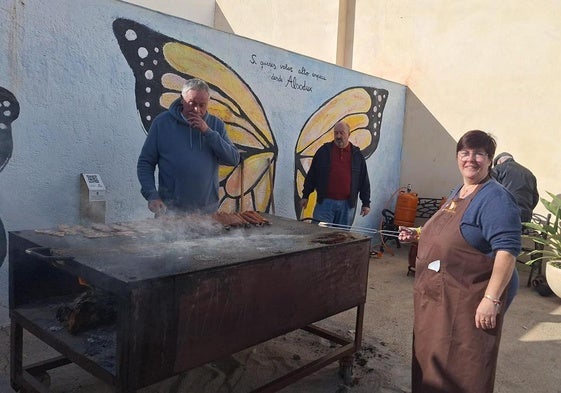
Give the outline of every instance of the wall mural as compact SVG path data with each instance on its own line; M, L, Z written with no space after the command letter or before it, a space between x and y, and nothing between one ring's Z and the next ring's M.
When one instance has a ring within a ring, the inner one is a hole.
M364 87L351 87L341 92L324 103L306 122L299 135L295 150L295 209L297 217L306 218L312 217L314 207L316 203L316 193L311 193L306 209L302 211L300 204L305 176L309 169L314 155L323 144L333 140L332 129L337 122L343 120L350 126L350 141L360 148L366 160L374 153L378 145L383 112L388 96L387 90Z
M211 88L209 111L223 120L230 139L242 152L243 161L236 167L222 166L220 172L220 210L230 211L251 209L270 212L273 202L273 190L278 153L278 147L264 109L258 97L238 73L220 59L203 49L162 34L132 20L119 18L113 22L113 30L122 52L134 74L136 103L145 132L149 129L152 121L159 113L167 109L180 94L181 87L186 80L196 77L205 80ZM361 148L365 158L371 157L378 145L383 112L388 96L388 90L362 86L348 87L326 101L316 109L301 128L294 151L295 157L294 180L294 206L297 217L310 217L315 203L315 192L311 197L305 212L301 211L300 202L303 182L314 154L321 145L332 140L332 128L339 120L345 120L351 127L351 142ZM271 79L289 88L311 93L314 88L301 77L310 77L318 81L325 81L325 77L302 68L294 69L287 64L281 64L261 59L252 53L249 63L253 66L272 71ZM289 74L283 77L283 71Z
M11 124L19 115L19 103L13 94L5 88L0 87L0 172L2 171L12 156L13 144ZM0 216L0 266L2 265L7 253L7 240L4 225Z
M258 99L250 88L237 73L219 59L199 48L163 35L143 25L127 19L116 19L113 24L113 29L123 54L133 71L136 81L136 103L145 131L149 130L152 120L161 112L167 109L180 95L181 88L186 80L195 77L206 81L211 89L209 111L224 121L228 135L232 141L243 153L243 162L236 167L222 166L219 173L220 187L220 210L233 211L240 208L243 204L244 210L251 208L260 211L270 211L271 193L278 151L277 145L265 113Z

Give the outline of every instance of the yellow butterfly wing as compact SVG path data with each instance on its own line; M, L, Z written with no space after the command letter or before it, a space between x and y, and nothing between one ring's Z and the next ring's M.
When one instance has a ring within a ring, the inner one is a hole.
M333 140L333 126L340 121L345 121L350 127L350 142L359 147L366 159L374 153L378 145L383 114L388 95L387 90L370 87L349 87L323 103L308 119L302 129L298 138L295 149L295 170L294 181L295 185L294 202L296 216L302 218L312 218L316 200L316 195L315 191L310 195L306 209L301 209L301 202L304 182L314 155L323 144Z
M267 118L260 102L251 89L236 72L218 58L202 49L166 36L132 20L118 18L113 22L113 30L123 54L133 71L136 81L135 91L137 106L144 128L148 130L154 118L169 107L180 95L181 88L185 81L192 78L198 78L206 81L211 89L209 112L224 120L228 136L241 152L242 161L237 167L221 166L219 173L220 211L248 210L269 211L271 207L274 176L278 153L278 148Z

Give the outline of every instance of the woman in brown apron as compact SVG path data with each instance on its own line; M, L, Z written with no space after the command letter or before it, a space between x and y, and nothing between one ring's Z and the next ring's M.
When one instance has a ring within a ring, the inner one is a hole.
M515 265L515 257L520 251L520 225L519 211L514 198L501 186L488 176L497 144L490 135L481 131L470 131L461 138L457 146L457 156L458 166L463 178L463 185L453 192L444 205L423 227L417 254L414 293L414 315L412 385L412 393L492 393L504 312L504 295ZM410 241L416 232L403 228L399 240Z

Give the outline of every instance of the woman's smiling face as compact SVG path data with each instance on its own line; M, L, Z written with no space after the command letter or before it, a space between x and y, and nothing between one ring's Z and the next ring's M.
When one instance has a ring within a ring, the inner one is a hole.
M476 183L488 176L491 164L491 159L484 149L463 149L458 151L457 156L458 165L460 172L465 180L469 180L472 183Z
M480 182L490 175L491 166L496 149L496 142L492 135L480 130L472 130L465 133L458 141L456 147L458 167L466 184L475 184Z

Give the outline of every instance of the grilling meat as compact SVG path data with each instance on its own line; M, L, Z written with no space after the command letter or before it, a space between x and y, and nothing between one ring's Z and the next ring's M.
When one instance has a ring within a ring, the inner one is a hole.
M316 243L327 244L335 244L344 242L350 239L356 239L351 233L347 232L334 232L323 235L317 237L312 241Z
M266 224L270 225L270 222L260 215L258 212L254 211L246 211L242 213L246 219L250 219L256 222L261 225Z
M100 223L93 223L89 226L60 224L56 229L38 229L34 232L61 237L68 235L80 235L87 238L100 238L116 236L123 237L137 237L141 236L162 235L169 233L175 234L185 232L195 233L200 228L210 229L213 227L220 229L216 224L220 224L224 229L228 229L238 227L245 227L270 225L269 221L255 211L248 210L240 213L235 213L217 212L211 215L193 214L168 214L157 219L147 219L133 222L104 224Z

